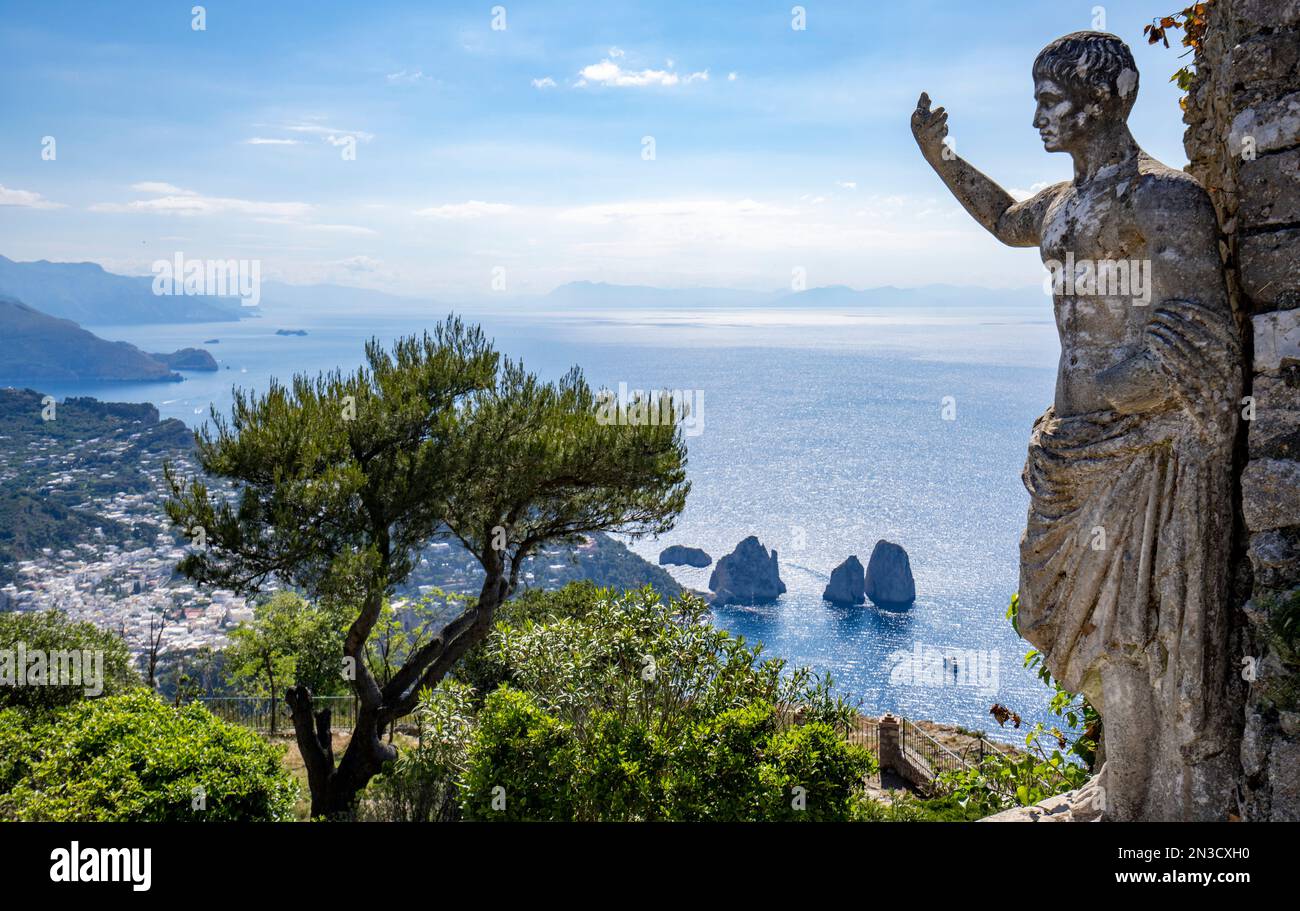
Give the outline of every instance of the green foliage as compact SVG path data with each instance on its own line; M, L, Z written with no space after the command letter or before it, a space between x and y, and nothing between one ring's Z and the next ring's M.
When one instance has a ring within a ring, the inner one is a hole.
M379 821L424 822L457 820L460 816L457 782L467 769L467 755L475 721L471 688L454 680L444 680L436 689L423 691L416 714L421 733L419 744L414 750L403 750L396 761L389 763L383 774L372 781L360 806L360 818Z
M855 808L853 817L856 821L871 822L972 822L982 818L988 814L985 808L973 802L963 804L950 795L928 798L920 798L907 793L894 794L891 802L868 800L861 801Z
M491 688L469 730L459 788L464 816L475 819L670 820L848 819L874 762L867 752L845 741L855 709L830 695L830 681L801 668L788 672L782 660L760 660L758 650L707 623L707 605L691 595L664 604L649 588L619 595L576 584L558 592L525 596L502 613L488 641L471 656L460 676ZM425 728L422 742L435 735Z
M1172 30L1182 30L1181 44L1189 49L1179 56L1183 57L1200 51L1208 26L1208 14L1212 0L1204 0L1190 5L1177 13L1156 18L1142 29L1150 44L1162 43L1166 48L1170 47L1168 33ZM1170 80L1178 85L1179 89L1185 92L1190 89L1196 75L1195 64L1188 64L1176 71ZM1185 111L1187 99L1180 100L1180 105Z
M30 731L16 730L24 723L16 712L0 712L0 743L6 756L15 755L22 759L0 763L0 784L11 785L0 799L0 817L22 821L270 821L291 819L297 788L291 776L281 767L280 751L251 731L219 721L198 703L175 709L147 690L137 689L121 695L78 703L57 714L46 724ZM200 797L204 808L194 807Z
M1267 612L1268 620L1263 632L1263 637L1268 646L1272 660L1266 663L1259 691L1265 705L1281 711L1297 711L1300 707L1300 588L1285 594L1274 593L1260 599L1260 607Z
M478 728L469 750L467 767L461 783L462 808L467 819L532 820L567 820L573 817L572 795L567 784L572 775L574 746L571 729L543 710L533 695L504 687L489 695L478 718Z
M0 708L14 707L30 714L49 712L86 698L88 689L93 691L102 685L102 695L113 695L140 684L139 676L133 668L128 647L122 637L86 622L71 621L61 610L0 613L0 663L13 661L12 672L20 676L25 669L16 665L20 644L29 656L41 653L48 673L51 653L70 652L91 653L91 662L80 662L83 685L0 685ZM97 681L91 680L97 675L103 678Z
M231 632L229 645L225 651L225 669L237 691L245 695L273 696L289 685L306 685L317 695L337 695L347 690L343 674L342 623L336 613L310 605L300 596L291 592L278 592L254 607L254 619Z

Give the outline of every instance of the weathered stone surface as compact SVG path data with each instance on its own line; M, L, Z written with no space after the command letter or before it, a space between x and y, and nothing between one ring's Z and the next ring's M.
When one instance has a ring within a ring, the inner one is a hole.
M1269 757L1271 796L1270 821L1300 821L1300 742L1290 739L1277 738L1273 743Z
M1254 304L1256 313L1300 305L1300 257L1296 257L1296 250L1300 248L1300 229L1286 229L1243 237L1240 242L1240 273L1242 289Z
M1234 512L1231 474L1243 375L1239 330L1232 313L1216 208L1201 183L1143 153L1126 124L1138 82L1131 51L1114 35L1082 31L1050 43L1034 63L1036 126L1047 150L1070 154L1074 177L1018 204L958 156L940 154L948 114L934 114L925 95L911 118L922 153L969 213L1000 240L1014 246L1037 245L1049 270L1069 261L1098 267L1124 259L1151 264L1150 298L1136 306L1134 288L1058 282L1053 293L1062 350L1054 404L1035 424L1023 476L1030 498L1029 522L1021 543L1019 632L1043 653L1045 664L1066 689L1084 693L1104 719L1106 818L1115 819L1223 820L1234 806L1239 706L1231 706L1228 590ZM1229 163L1249 136L1256 155L1289 148L1300 130L1300 92L1237 113L1225 150L1223 128L1199 131L1214 147L1191 158L1195 162ZM1279 301L1296 267L1260 247L1254 254L1254 291ZM1232 87L1201 79L1193 109L1218 112L1237 99ZM1068 802L1043 816L1074 818ZM1231 172L1215 186L1230 195Z
M824 600L841 605L859 605L865 603L865 576L863 566L855 555L851 555L831 572L831 576L822 596Z
M1300 524L1300 462L1276 459L1258 459L1248 464L1241 477L1242 507L1247 527L1252 532L1267 530Z
M1254 418L1249 427L1249 454L1252 459L1300 459L1300 365L1279 375L1263 374L1255 377L1251 394L1254 400Z
M1261 29L1300 24L1300 0L1236 0L1230 5L1235 26L1250 31Z
M1255 154L1260 155L1289 148L1300 142L1300 92L1294 92L1281 98L1268 101L1241 111L1233 120L1229 136L1229 148L1240 151L1247 136L1253 140Z
M713 562L711 556L702 549L689 547L681 545L672 545L662 550L657 561L661 565L685 565L697 568L707 567Z
M1080 788L1062 793L1032 806L1014 808L983 818L979 822L1097 822L1102 820L1104 802L1099 775Z
M878 540L874 547L866 569L864 583L865 594L877 606L888 608L909 607L916 599L916 590L907 553L900 545L884 540Z
M1252 228L1300 223L1300 148L1284 152L1267 155L1242 163L1239 172L1239 197L1238 220L1243 227Z
M1287 589L1300 585L1300 527L1290 527L1258 532L1250 536L1248 555L1251 562L1257 587L1269 589Z
M754 535L740 542L733 552L719 559L709 580L709 588L714 594L713 602L718 605L769 603L775 600L787 590L780 578L777 552L773 550L769 553Z
M1278 372L1289 362L1300 363L1300 308L1256 315L1252 320L1254 333L1254 368L1256 372Z
M1293 32L1257 35L1233 47L1228 58L1228 81L1232 84L1253 84L1286 79L1293 76L1295 68L1300 59L1300 36Z

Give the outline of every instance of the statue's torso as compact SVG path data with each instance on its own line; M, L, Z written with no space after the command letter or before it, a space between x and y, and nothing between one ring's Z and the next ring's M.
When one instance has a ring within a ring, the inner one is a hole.
M1054 295L1054 307L1061 348L1054 408L1059 416L1109 409L1097 382L1097 374L1136 353L1153 299L1145 307L1126 294L1107 296L1100 287L1093 293L1069 293L1067 288ZM1041 252L1044 263L1056 262L1065 265L1071 253L1076 267L1087 259L1094 263L1138 260L1144 281L1150 279L1149 256L1132 210L1141 176L1135 166L1120 174L1096 180L1083 187L1071 185L1063 189L1047 210L1041 231Z

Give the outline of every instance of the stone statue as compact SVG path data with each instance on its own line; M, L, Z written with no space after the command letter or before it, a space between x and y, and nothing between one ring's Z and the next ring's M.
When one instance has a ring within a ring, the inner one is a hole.
M1034 424L1023 479L1032 500L1021 552L1019 629L1065 688L1084 693L1103 717L1102 771L1094 788L1107 819L1224 819L1233 807L1237 728L1226 694L1235 667L1228 648L1227 577L1233 518L1231 475L1243 363L1220 260L1217 222L1209 197L1194 179L1155 160L1141 150L1126 125L1139 85L1131 50L1114 35L1091 31L1069 34L1045 46L1034 62L1035 125L1048 152L1069 152L1075 176L1020 202L955 154L946 140L947 114L922 93L911 124L922 153L965 209L996 238L1011 246L1038 246L1052 277L1053 304L1062 349L1053 405Z

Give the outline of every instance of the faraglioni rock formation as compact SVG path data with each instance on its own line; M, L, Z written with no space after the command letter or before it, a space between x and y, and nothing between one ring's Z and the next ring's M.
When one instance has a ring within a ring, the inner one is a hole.
M885 540L879 540L874 547L865 572L864 587L866 596L877 606L888 608L901 608L910 607L917 596L908 555L902 546Z
M750 536L740 542L733 552L719 559L710 577L709 588L713 593L713 603L720 605L771 603L787 590L780 578L777 552L773 550L769 553L755 536Z
M699 568L705 568L713 563L712 557L702 549L678 545L672 545L662 550L658 559L659 565L684 565Z
M851 555L832 571L829 582L823 593L823 599L838 605L859 605L865 603L865 580L864 569L856 555Z
M1019 631L1043 654L1045 664L1065 689L1084 693L1103 718L1104 762L1098 785L1103 818L1111 820L1224 820L1234 805L1237 723L1229 703L1228 567L1234 525L1230 474L1244 367L1220 259L1218 225L1208 194L1191 176L1155 160L1140 149L1125 123L1138 93L1138 74L1130 49L1113 34L1079 31L1049 43L1034 60L1035 125L1047 151L1068 152L1075 176L1020 202L943 145L947 115L923 94L911 120L922 153L969 213L1001 241L1012 246L1038 246L1051 278L1061 350L1054 404L1035 422L1023 477L1031 502L1021 550Z

